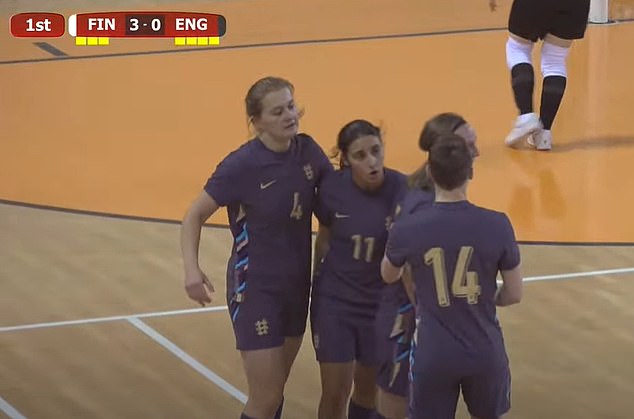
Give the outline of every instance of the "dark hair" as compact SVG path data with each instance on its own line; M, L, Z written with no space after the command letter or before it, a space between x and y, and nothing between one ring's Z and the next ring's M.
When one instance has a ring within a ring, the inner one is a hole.
M439 114L427 121L424 126L419 137L418 143L420 150L429 152L431 148L436 142L439 136L446 134L453 133L461 126L468 123L463 117L455 113L448 112ZM408 186L413 189L433 190L433 183L428 175L427 162L408 177Z
M365 120L358 119L350 122L343 126L339 132L337 139L337 145L333 149L330 155L331 159L338 159L339 168L345 167L345 158L349 148L352 143L359 138L365 136L375 136L382 140L381 132L380 128Z
M245 98L246 111L249 124L253 119L260 116L262 111L262 100L268 93L280 90L286 88L290 90L292 95L294 92L294 86L287 80L277 77L265 77L255 82L249 89Z
M448 133L453 133L461 126L468 122L461 116L457 114L447 112L449 113L442 113L434 117L426 122L420 134L418 143L421 150L429 152L439 136Z
M452 190L461 186L471 177L473 158L464 138L456 134L443 134L437 138L429 153L429 170L435 184L446 190Z

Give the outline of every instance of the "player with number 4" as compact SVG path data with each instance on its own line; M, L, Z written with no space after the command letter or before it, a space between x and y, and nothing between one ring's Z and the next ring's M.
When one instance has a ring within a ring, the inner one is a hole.
M185 288L189 297L203 305L211 302L212 285L200 268L198 256L202 224L221 207L226 206L233 240L227 271L227 302L236 340L236 347L240 351L248 385L248 399L240 419L281 418L284 387L301 344L307 320L311 274L311 217L315 200L315 191L321 180L333 167L319 145L309 136L297 131L302 113L295 104L293 84L279 77L264 77L251 86L245 99L247 114L256 136L225 157L212 174L184 217L181 233L181 243L185 273Z
M520 270L520 254L511 223L505 214L476 206L467 200L467 186L472 174L473 157L464 139L456 134L446 134L436 141L429 154L429 171L435 187L435 202L431 207L395 223L390 232L380 272L387 283L397 281L405 264L410 264L416 288L417 329L414 341L412 371L413 382L410 398L410 419L453 419L461 390L472 418L499 418L510 410L510 371L501 328L496 315L496 306L506 306L519 303L522 295L522 276ZM504 283L498 288L496 281L499 271Z

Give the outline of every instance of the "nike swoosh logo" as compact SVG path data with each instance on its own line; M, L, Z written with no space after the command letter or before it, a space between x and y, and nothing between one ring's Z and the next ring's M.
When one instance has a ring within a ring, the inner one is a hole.
M335 214L335 218L341 219L344 218L348 218L351 216L346 214L341 214L337 212Z
M267 183L261 183L260 185L260 189L265 189L269 187L275 183L277 182L277 180L273 180Z

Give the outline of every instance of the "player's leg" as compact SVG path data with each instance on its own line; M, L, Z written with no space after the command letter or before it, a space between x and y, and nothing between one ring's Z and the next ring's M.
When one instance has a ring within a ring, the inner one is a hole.
M294 363L303 341L303 337L306 329L306 323L309 307L309 286L304 286L297 289L289 291L286 296L282 311L282 318L284 338L283 350L285 382L287 381ZM282 415L284 400L283 395L281 401L273 419L280 419ZM298 279L298 284L302 281Z
M351 396L348 407L348 419L371 419L375 410L376 394L376 369L373 365L369 366L357 361L354 366L354 375L352 396Z
M348 362L320 362L320 372L322 391L318 409L318 419L346 419L347 415L347 405L352 385L354 370L354 361Z
M236 337L237 348L241 353L248 386L248 400L243 412L243 418L269 418L273 417L281 402L288 369L286 363L284 347L284 337L282 320L281 299L269 294L250 289L244 292L237 302L235 298L231 302L231 316Z
M283 346L283 353L285 373L285 384L288 379L293 364L301 347L303 340L303 333L301 336L287 337L285 338ZM283 408L284 402L284 396L282 399L276 412L273 419L280 419L282 415Z
M354 371L355 347L355 336L354 331L344 315L336 313L332 306L325 301L314 297L311 310L311 324L313 339L313 344L320 369L322 391L319 404L318 413L318 419L346 419L347 406L352 386Z
M550 150L552 146L552 138L551 129L561 103L566 88L567 80L567 70L566 61L572 41L556 37L549 33L544 40L541 51L541 66L543 78L540 111L540 118L544 128L534 135L533 139L529 143L538 149L543 151Z
M533 108L533 94L535 81L534 70L532 62L532 52L534 43L542 33L541 23L545 17L539 15L539 5L542 3L525 0L514 0L509 18L509 35L506 45L506 53L507 65L511 74L511 84L518 113L514 126L504 142L510 146L518 145L530 135L541 128L539 119Z
M580 0L573 3L565 13L559 14L550 31L545 37L541 52L543 83L540 111L540 116L544 129L534 136L533 144L539 150L550 150L552 146L552 138L551 129L557 114L566 89L568 73L567 68L567 58L573 40L583 38L587 27L587 19L589 8L589 0Z
M273 417L280 406L283 394L284 385L286 380L284 352L282 344L279 347L255 350L241 351L244 369L246 374L248 387L248 399L241 418L245 419L250 418L256 419Z
M376 334L378 358L377 383L378 390L377 395L376 419L401 419L407 416L409 388L409 374L410 366L409 362L411 343L414 331L414 307L407 302L401 305L389 308L378 313L376 321Z
M462 354L456 351L454 343L436 334L425 337L425 332L420 326L421 319L417 318L416 333L412 342L412 349L413 355L410 359L411 370L410 377L411 384L409 398L409 414L408 419L454 419L460 390L460 384L462 373L465 367ZM433 345L426 346L425 342L429 342L434 338Z
M401 396L387 391L380 387L379 386L377 394L377 405L375 417L372 419L402 419L407 417L407 408L408 398L405 396Z
M499 362L494 363L481 369L481 373L467 377L462 382L462 391L464 400L473 419L500 419L510 410L511 404L511 379L508 361L505 354L500 356Z
M377 357L377 349L375 333L376 330L375 323L376 310L370 310L362 315L350 316L349 319L353 326L355 331L355 346L356 344L353 390L348 409L348 419L371 419L375 410L376 397Z
M431 369L422 368L412 373L412 391L410 396L409 413L408 419L454 419L460 390L459 380L455 379L453 374L435 368Z

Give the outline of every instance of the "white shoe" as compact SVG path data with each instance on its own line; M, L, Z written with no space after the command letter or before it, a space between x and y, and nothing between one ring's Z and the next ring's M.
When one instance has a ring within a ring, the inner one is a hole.
M542 129L537 132L528 138L528 143L535 148L540 151L548 151L552 149L552 134L550 130L544 130Z
M513 147L525 140L531 135L542 129L542 125L540 120L536 113L530 113L528 114L520 115L517 119L513 128L505 140L505 144L510 147Z

